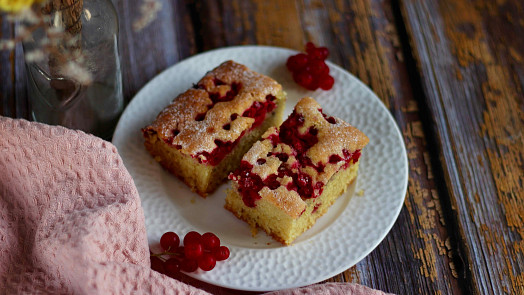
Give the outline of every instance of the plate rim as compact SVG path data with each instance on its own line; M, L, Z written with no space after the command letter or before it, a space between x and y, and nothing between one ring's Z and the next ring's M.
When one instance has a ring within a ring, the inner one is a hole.
M330 272L324 273L312 280L305 280L295 284L287 284L279 288L249 287L233 286L198 276L198 273L184 273L187 275L203 282L211 284L216 286L245 291L270 291L291 288L295 288L317 283L334 276L357 264L370 254L387 236L398 219L404 203L408 185L409 175L409 162L407 158L407 153L403 136L395 119L389 110L376 94L365 84L350 72L340 66L329 61L326 61L330 68L335 68L344 74L349 76L358 86L367 92L370 97L376 101L383 112L385 112L395 131L395 137L399 140L402 146L400 155L403 160L401 163L404 170L403 176L402 199L399 198L393 214L391 222L384 229L378 239L362 254L356 258L354 263L350 265L337 268ZM177 67L209 54L216 54L217 52L242 49L247 50L254 50L263 49L285 51L291 54L295 54L299 52L288 48L262 45L240 45L234 46L217 48L199 53L182 60L168 67L156 75L143 85L137 93L133 97L125 108L115 128L113 135L112 143L118 148L117 142L120 134L125 132L123 120L125 114L135 104L140 102L136 98L142 96L161 79L165 76L169 76L172 71ZM276 249L257 249L257 251L270 251ZM146 210L142 207L144 214ZM242 248L234 246L232 248Z

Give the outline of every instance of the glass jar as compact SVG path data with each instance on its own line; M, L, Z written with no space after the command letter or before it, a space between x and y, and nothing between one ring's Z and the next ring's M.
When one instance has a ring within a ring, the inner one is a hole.
M53 125L60 125L74 129L79 129L106 139L110 138L124 106L121 72L118 48L118 21L115 8L110 0L56 0L51 2L51 7L44 8L49 27L40 28L33 32L30 40L24 42L28 85L28 95L30 100L33 120ZM58 28L70 37L53 45L55 50L41 50L45 56L35 61L29 61L28 54L38 51L38 47L46 43L48 37L53 28ZM87 73L87 79L79 79L73 72ZM76 63L69 63L72 59Z

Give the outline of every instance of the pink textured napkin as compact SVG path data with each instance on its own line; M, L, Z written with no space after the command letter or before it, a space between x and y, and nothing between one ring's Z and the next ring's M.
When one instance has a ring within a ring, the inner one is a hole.
M143 213L136 188L113 144L85 133L31 122L0 117L0 287L8 294L30 293L61 294L208 294L203 291L151 270ZM345 294L364 295L385 293L354 284L323 284L300 289L281 291L273 294Z

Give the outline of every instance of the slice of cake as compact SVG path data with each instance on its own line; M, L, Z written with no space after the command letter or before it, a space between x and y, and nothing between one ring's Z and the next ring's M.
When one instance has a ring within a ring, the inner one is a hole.
M296 106L292 114L278 129L274 127L267 130L260 141L256 142L243 158L239 168L228 177L233 180L233 188L228 191L225 207L239 218L249 223L252 228L260 227L275 239L287 246L315 223L316 219L326 213L328 209L356 178L361 150L370 141L362 132L340 119L325 115L317 102L311 98L303 98Z
M245 66L228 60L208 73L192 88L181 94L159 114L152 124L142 129L145 140L145 147L155 159L166 169L178 177L194 191L204 197L215 190L227 177L230 172L237 168L242 157L252 145L270 127L280 125L285 104L285 95L280 84L268 77L250 70Z

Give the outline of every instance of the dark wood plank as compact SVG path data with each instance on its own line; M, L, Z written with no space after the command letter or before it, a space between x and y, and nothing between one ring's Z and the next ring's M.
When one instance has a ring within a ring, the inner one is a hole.
M141 1L137 0L115 2L116 8L119 16L120 26L119 42L122 67L123 88L124 96L127 102L135 95L137 91L156 75L168 67L185 58L196 53L195 34L189 11L183 1L168 1L162 2L162 8L155 20L139 32L133 29L133 22L139 18L139 8Z
M302 49L304 42L302 30L298 16L297 4L292 1L273 1L255 0L251 1L231 0L229 1L197 1L191 4L194 15L195 24L198 28L197 32L199 47L202 51L213 49L219 47L252 44L278 46L296 49Z
M520 1L428 1L402 1L403 16L407 26L430 114L440 153L440 162L450 197L452 215L458 225L457 231L460 235L461 248L467 268L465 273L468 284L472 287L467 291L477 294L524 294L524 257L523 253L524 217L524 184L523 159L524 143L523 86L524 23L522 19L524 4Z
M22 48L19 43L14 50L8 50L0 51L0 115L2 115L17 118L29 118L29 109L25 87L25 73ZM15 27L13 23L7 21L5 15L0 15L0 39L12 39L15 35L14 31Z

